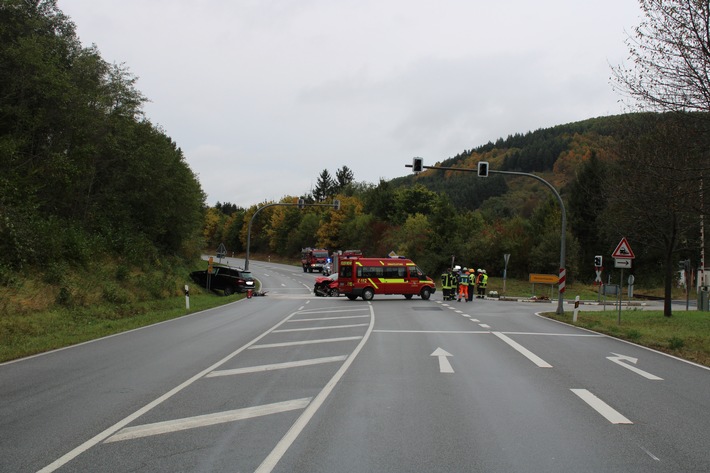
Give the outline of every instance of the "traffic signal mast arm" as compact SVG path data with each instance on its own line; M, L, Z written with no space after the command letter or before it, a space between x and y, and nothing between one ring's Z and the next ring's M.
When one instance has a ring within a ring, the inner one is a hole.
M477 169L455 167L433 166L425 166L420 158L416 158L412 165L405 165L405 167L412 167L416 166L419 170L432 169L447 171L476 172L482 177L487 177L488 174L504 174L531 177L541 182L551 190L557 199L561 209L561 232L560 255L560 279L558 303L557 314L560 315L564 313L563 302L563 296L565 285L565 258L566 216L566 212L562 198L556 189L548 182L535 174L520 172L495 170L491 169L488 162L484 161L479 162ZM486 163L481 167L480 163Z

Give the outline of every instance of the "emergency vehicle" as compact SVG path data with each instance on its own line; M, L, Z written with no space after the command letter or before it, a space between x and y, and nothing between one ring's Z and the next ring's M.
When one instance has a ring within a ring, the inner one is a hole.
M309 272L318 271L322 272L327 263L328 263L329 257L328 251L325 249L303 248L301 254L302 267L304 272Z
M372 300L375 294L389 295L394 294L402 294L407 299L411 299L413 295L418 295L424 300L428 300L435 291L435 282L423 273L411 260L399 257L385 258L368 258L356 256L339 258L338 282L340 294L344 294L348 299L355 300L358 296L367 301Z

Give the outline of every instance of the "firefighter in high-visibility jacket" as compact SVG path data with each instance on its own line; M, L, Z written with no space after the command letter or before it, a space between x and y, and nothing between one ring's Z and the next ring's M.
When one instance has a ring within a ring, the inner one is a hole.
M469 276L468 297L467 301L472 301L476 293L476 274L475 269L470 269L469 272Z
M477 298L485 298L485 295L488 277L485 269L479 269L479 275L477 280L478 292Z
M441 275L441 282L443 298L446 301L452 299L452 293L451 295L452 290L453 274L452 276L451 268L447 268Z
M466 302L468 302L468 291L470 274L466 267L464 268L461 273L459 277L459 285L458 296L457 300L459 303L462 299Z

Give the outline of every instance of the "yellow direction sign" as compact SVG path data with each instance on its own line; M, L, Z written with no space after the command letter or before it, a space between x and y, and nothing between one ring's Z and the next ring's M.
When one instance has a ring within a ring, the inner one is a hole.
M534 283L556 284L560 281L558 275L550 274L539 274L531 273L529 276L529 282Z

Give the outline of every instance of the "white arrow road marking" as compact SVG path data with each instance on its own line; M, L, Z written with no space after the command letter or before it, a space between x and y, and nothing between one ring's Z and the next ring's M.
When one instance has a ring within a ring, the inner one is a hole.
M585 389L571 389L572 392L578 396L610 422L614 424L634 424L632 422L600 399L589 391Z
M664 379L654 375L640 369L634 366L629 365L624 362L629 362L635 365L639 359L628 356L618 354L612 352L613 356L607 357L607 359L636 373L650 380L662 380Z
M438 357L439 363L439 368L441 373L455 373L450 363L447 358L454 355L452 355L441 348L437 348L430 356Z
M282 402L247 408L167 421L124 428L104 441L106 443L127 440L179 431L257 417L306 408L310 402L312 398L305 398Z
M495 335L538 366L542 368L552 368L552 365L546 362L539 357L528 350L510 338L503 334L499 332L491 332Z

